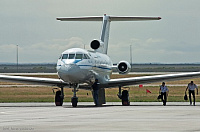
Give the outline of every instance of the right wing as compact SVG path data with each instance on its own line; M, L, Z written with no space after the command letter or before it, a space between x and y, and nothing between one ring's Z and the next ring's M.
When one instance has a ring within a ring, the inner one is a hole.
M58 86L58 87L63 86L61 87L68 86L69 86L69 83L67 83L60 79L46 78L33 77L17 76L1 75L0 76L0 80L3 81L15 82L20 83L36 84L43 85Z

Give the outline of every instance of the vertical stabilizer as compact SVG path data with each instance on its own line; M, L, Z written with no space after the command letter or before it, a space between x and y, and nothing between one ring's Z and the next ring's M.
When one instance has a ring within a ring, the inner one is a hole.
M111 20L110 22L110 17L105 15L104 14L103 21L102 28L100 40L103 42L102 53L107 54L108 46L109 34L110 24Z

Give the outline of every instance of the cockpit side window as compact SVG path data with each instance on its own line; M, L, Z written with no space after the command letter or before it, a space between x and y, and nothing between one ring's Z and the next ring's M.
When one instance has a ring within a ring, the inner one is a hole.
M86 55L84 53L83 58L83 59L87 59Z
M75 54L69 54L69 58L67 59L74 59L75 58Z
M82 59L83 58L83 54L76 54L75 60L76 59Z
M62 55L60 55L59 59L63 58L62 57Z
M83 59L90 59L88 55L86 54L84 54Z
M68 59L68 54L63 54L62 59Z

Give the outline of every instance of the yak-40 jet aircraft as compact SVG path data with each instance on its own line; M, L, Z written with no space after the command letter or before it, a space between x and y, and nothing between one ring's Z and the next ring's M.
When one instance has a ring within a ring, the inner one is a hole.
M102 28L101 35L99 40L96 39L92 41L90 45L93 50L91 51L79 48L75 48L69 49L63 52L57 62L57 71L59 79L42 78L34 77L13 76L5 75L0 75L0 80L6 81L10 81L26 83L47 85L56 86L62 90L57 91L55 96L55 100L56 104L62 106L64 97L64 93L63 88L67 87L69 88L73 88L73 97L71 98L72 106L76 107L78 102L78 98L76 95L78 89L92 90L91 86L95 80L93 79L98 79L100 84L99 87L99 104L106 104L105 97L105 88L119 87L118 98L122 99L122 104L130 104L129 103L129 100L124 100L128 102L128 103L123 103L124 98L128 99L128 95L127 90L125 96L121 90L122 86L144 84L149 83L156 82L189 78L198 77L200 76L200 72L194 72L173 74L161 75L147 76L126 78L110 79L110 75L112 74L112 69L117 67L119 74L128 74L131 68L130 64L126 61L120 61L117 66L113 66L111 59L107 56L109 34L110 22L113 21L137 21L156 20L160 20L160 17L135 17L113 16L103 15L105 16L85 17L77 17L57 18L57 20L64 21L102 21Z

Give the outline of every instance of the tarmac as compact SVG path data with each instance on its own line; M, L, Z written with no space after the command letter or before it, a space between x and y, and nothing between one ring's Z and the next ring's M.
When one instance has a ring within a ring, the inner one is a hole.
M131 106L121 106L121 102L109 102L105 105L100 107L94 107L94 104L91 102L79 102L78 107L74 108L71 105L71 103L66 103L61 107L57 107L52 103L0 103L0 131L3 132L63 132L73 131L89 132L114 131L112 132L120 131L118 132L125 131L177 131L200 131L200 102L196 102L196 106L190 106L188 102L167 102L167 106L163 106L161 102L131 102Z

